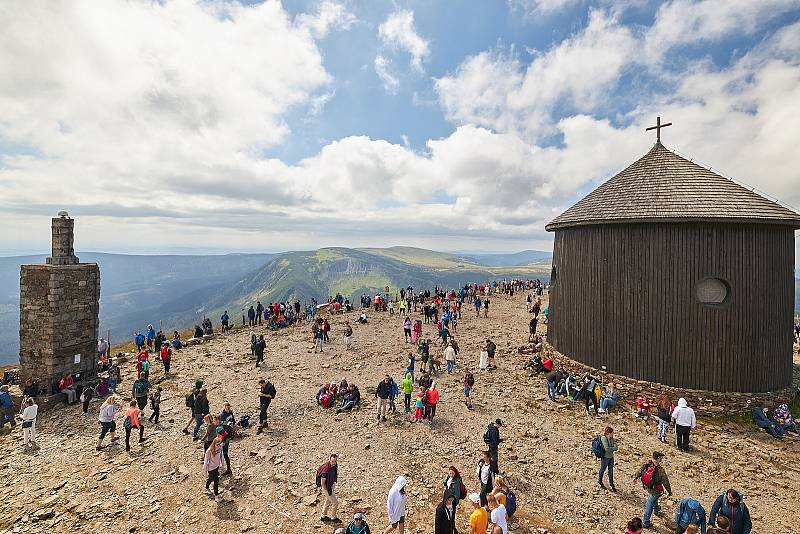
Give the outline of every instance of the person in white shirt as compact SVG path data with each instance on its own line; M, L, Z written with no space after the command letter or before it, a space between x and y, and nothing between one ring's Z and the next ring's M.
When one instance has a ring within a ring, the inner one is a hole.
M493 474L491 468L491 459L489 451L483 451L483 456L476 468L476 475L480 483L480 498L481 506L486 506L487 502L487 495L493 490Z
M447 369L448 374L452 374L455 364L455 357L456 355L455 350L451 343L448 343L448 345L444 351L444 356L446 361Z
M36 421L38 414L38 404L37 406L33 397L26 397L23 401L21 414L22 422L24 449L31 447L36 447Z
M490 520L490 525L489 534L508 534L507 517L507 512L505 506L497 501L496 497L490 494L487 498L489 507L491 511Z
M101 450L103 446L103 439L107 433L109 434L112 442L116 441L118 438L115 432L116 428L116 424L114 420L117 412L117 407L115 403L116 399L114 395L110 395L105 401L100 410L98 418L98 421L101 426L101 431L97 445L96 450Z
M689 407L685 398L680 398L677 407L673 412L671 418L675 422L676 442L676 447L685 452L689 451L690 432L696 427L696 417L693 409Z

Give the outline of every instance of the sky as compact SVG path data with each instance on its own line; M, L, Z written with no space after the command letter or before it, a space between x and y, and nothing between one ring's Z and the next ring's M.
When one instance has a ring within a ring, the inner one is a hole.
M661 133L665 146L797 209L800 196L800 0L603 0L594 2L579 0L323 0L243 2L227 0L63 0L43 1L11 0L0 3L0 225L0 256L49 250L49 218L64 208L76 219L76 249L114 252L274 251L336 246L416 246L441 250L508 251L551 248L553 236L543 226L603 181L643 155L655 141L651 127L658 116L674 124Z

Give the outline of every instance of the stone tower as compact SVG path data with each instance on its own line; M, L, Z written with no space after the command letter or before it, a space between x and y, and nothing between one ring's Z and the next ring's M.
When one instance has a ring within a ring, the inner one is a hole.
M22 265L20 276L20 367L22 380L32 377L50 392L57 391L57 381L66 373L80 373L84 377L96 375L97 363L97 341L99 330L99 313L100 279L98 265L93 263L79 263L79 259L74 255L74 220L65 212L59 212L58 217L52 219L52 254L46 260L46 264Z

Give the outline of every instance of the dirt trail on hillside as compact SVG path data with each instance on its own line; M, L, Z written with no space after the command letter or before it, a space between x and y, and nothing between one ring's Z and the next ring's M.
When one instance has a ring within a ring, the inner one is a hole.
M521 367L526 358L515 349L527 340L528 319L522 294L512 298L494 297L488 320L465 312L456 336L461 349L455 373L438 378L441 397L434 426L410 423L401 410L384 423L376 421L374 387L387 371L399 382L411 345L403 343L402 316L370 313L370 325L354 325L353 350L346 354L340 338L345 318L354 323L355 314L333 317L333 342L322 355L313 353L307 326L266 334L268 371L256 370L249 349L249 335L243 331L174 353L172 378L163 381L162 428L146 427L147 441L126 454L122 445L96 451L98 400L92 403L89 417L81 418L79 405L55 408L39 416L39 451L23 453L19 425L12 435L0 436L0 474L4 479L0 528L12 532L278 532L329 533L334 529L319 522L321 506L314 483L314 470L333 451L339 455L339 516L347 522L356 508L364 511L374 533L386 528L386 494L399 473L409 477L407 533L432 533L434 512L449 464L459 466L470 492L478 489L474 472L487 422L499 416L508 424L501 430L500 467L511 475L520 508L510 530L522 533L617 533L630 517L641 515L645 495L640 483L630 481L635 470L654 449L663 450L676 499L662 499L665 519L654 518L655 532L673 532L674 505L682 497L697 497L709 512L713 498L730 485L742 490L754 521L753 532L791 532L800 522L800 442L795 438L777 441L753 429L701 421L692 441L697 450L687 455L657 442L654 420L645 425L626 407L602 418L588 417L581 408L547 401L543 378L531 378ZM252 429L230 443L234 477L223 477L224 501L218 505L203 494L202 445L180 432L189 415L182 398L197 377L205 380L213 413L218 413L227 399L237 415L250 412L258 422L257 379L265 376L275 383L278 395L270 408L271 430L257 437ZM606 424L615 427L619 447L615 472L618 495L596 489L597 463L590 451L590 441ZM313 397L322 382L344 378L360 386L363 406L358 412L337 415L317 408ZM462 403L463 366L477 367L479 346L488 334L498 344L498 371L477 372L471 412ZM128 362L121 391L130 391L134 364ZM458 530L463 531L468 517L465 504L458 508ZM425 324L424 335L434 339L434 328ZM161 364L155 363L154 381L162 376Z

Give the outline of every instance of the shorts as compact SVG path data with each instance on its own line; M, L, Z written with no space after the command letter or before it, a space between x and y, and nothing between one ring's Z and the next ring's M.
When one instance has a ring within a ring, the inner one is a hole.
M107 422L100 422L101 428L100 441L104 438L107 433L111 432L115 432L116 428L116 424L114 420Z
M392 528L397 528L399 524L404 524L404 522L405 516L401 516L401 517L398 522L392 523Z
M464 395L465 397L469 397L471 389L470 387L464 387Z

